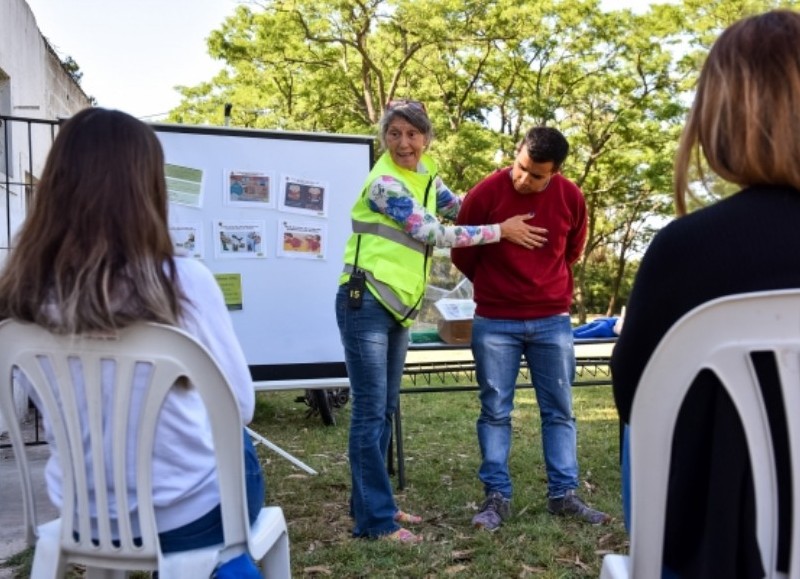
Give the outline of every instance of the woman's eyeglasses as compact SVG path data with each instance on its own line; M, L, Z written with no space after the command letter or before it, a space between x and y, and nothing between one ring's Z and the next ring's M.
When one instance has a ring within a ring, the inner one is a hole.
M386 111L390 111L400 107L404 107L415 108L422 111L422 112L427 113L425 105L421 101L406 99L395 99L389 101L386 106Z

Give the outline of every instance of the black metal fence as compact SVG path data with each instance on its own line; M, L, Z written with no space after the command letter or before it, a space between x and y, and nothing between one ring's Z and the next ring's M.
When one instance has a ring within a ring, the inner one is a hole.
M0 115L0 216L0 259L4 259L11 248L16 230L23 222L38 180L58 129L59 121ZM33 426L30 440L26 440L26 444L39 444L43 442L39 436L39 416L34 408L33 419ZM6 448L10 444L0 444L0 448Z
M0 234L0 250L4 257L10 249L15 231L24 219L28 206L48 153L58 129L59 121L0 115L0 200L0 211L4 212Z

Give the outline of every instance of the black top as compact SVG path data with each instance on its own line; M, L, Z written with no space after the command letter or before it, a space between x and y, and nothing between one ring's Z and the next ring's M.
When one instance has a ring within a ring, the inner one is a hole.
M707 301L730 294L800 287L800 191L785 187L753 186L713 205L673 221L656 235L642 261L628 305L624 326L613 353L611 365L615 400L621 419L628 424L635 390L646 363L663 335L684 314ZM695 380L680 412L673 442L663 563L684 577L763 577L755 535L755 501L748 454L742 426L732 403L713 374L704 371ZM780 513L779 568L785 571L788 566L790 500L788 457L785 422L777 426L779 435L775 441L778 463ZM773 365L767 359L754 361L763 386L775 381ZM766 394L766 405L770 408L770 395Z

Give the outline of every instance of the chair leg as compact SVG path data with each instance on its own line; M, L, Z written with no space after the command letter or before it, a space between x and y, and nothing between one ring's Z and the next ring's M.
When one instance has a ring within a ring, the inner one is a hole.
M33 563L31 573L31 579L57 579L65 576L67 568L66 560L61 551L59 542L57 536L55 541L47 540L43 540L41 537L36 543Z
M262 577L274 579L280 578L291 579L290 554L290 550L288 534L284 532L280 536L278 540L274 543L261 562Z
M603 557L600 579L629 579L631 576L630 562L630 557L626 555L608 554Z
M55 579L65 577L67 567L62 558L57 554L55 557L39 558L35 556L31 572L31 579Z

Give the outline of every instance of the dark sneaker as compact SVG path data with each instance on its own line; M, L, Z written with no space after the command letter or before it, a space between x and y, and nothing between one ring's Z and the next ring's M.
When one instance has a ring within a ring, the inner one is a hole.
M587 506L573 489L567 491L564 497L552 498L548 499L547 509L551 514L565 516L571 516L580 519L593 525L601 525L610 522L611 516Z
M489 531L493 531L499 528L504 520L510 516L510 499L505 498L500 492L494 491L488 494L479 511L472 519L473 526L477 528L482 528Z

